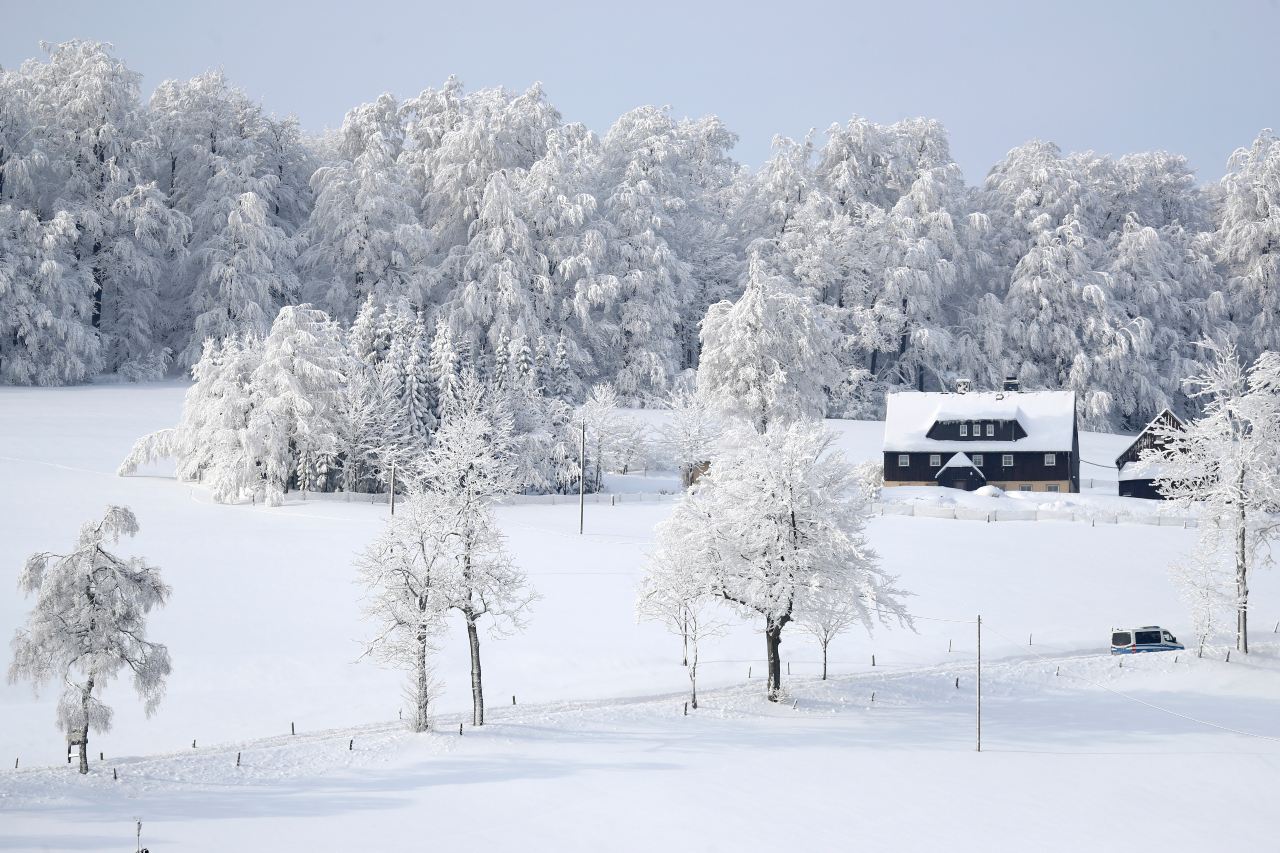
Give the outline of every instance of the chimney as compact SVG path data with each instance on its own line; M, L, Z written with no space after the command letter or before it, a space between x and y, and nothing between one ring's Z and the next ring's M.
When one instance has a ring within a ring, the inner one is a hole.
M1019 392L1019 379L1015 376L1007 376L1004 381L1002 390L1008 392Z
M958 379L956 383L956 392L959 394L967 394L971 389L971 381L968 379Z

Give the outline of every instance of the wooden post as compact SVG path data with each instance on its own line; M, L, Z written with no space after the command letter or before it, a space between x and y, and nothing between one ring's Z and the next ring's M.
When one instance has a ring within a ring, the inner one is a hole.
M113 780L118 780L118 777L116 768L113 768Z
M512 697L512 702L513 706L517 704L516 701L516 697L514 694Z
M393 463L391 472L390 495L390 514L394 517L395 501L395 484L396 476L395 478L396 471L395 464Z
M873 667L876 666L875 660L875 656L874 654L870 657L872 657L872 662L871 664Z
M748 676L749 680L751 677L752 669L753 668L749 667Z
M291 724L291 735L296 735L296 730L295 725L292 721Z
M586 474L585 463L585 418L581 424L580 478L580 527L579 534L583 535L584 521L585 489L585 478Z
M977 652L976 675L976 751L981 752L981 617L979 613L977 620Z
M193 739L192 747L193 749L196 748L196 740Z
M791 674L790 667L790 663L788 660L787 667L787 673L790 677Z
M354 741L352 738L349 742L349 751L353 751L353 747Z
M959 687L959 677L956 677L955 682L955 688L958 689Z
M871 695L871 702L874 702L875 700L875 691L873 691L873 693Z
M236 766L240 766L241 762L241 753L237 751L237 755Z
M687 700L684 704L684 716L688 716L688 703Z
M463 725L464 724L460 723L459 728L459 735L462 736L463 734Z

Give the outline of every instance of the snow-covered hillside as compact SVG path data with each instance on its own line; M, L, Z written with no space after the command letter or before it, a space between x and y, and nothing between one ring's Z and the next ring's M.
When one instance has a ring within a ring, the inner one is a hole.
M1280 770L1280 744L1201 725L1107 692L1102 686L1199 720L1280 738L1280 644L1268 641L1280 615L1280 583L1265 569L1253 581L1254 652L1245 660L1215 645L1203 660L1167 654L1114 659L1105 650L1110 627L1157 623L1190 640L1187 615L1167 577L1167 563L1192 545L1195 532L1167 527L1036 522L993 524L888 516L870 520L871 542L907 590L918 630L842 636L832 643L832 679L821 683L818 648L793 635L782 643L792 708L763 701L763 640L746 624L703 653L701 709L683 716L686 679L678 638L634 619L635 590L654 524L672 511L669 503L588 504L581 538L576 506L503 506L498 512L511 549L541 595L526 632L502 641L483 638L490 724L457 732L469 706L465 637L455 624L439 668L446 687L433 733L413 736L397 723L401 675L353 662L363 632L351 559L375 534L388 506L291 498L284 507L213 504L206 492L157 467L123 479L111 474L137 436L177 422L185 383L0 390L0 470L3 474L0 586L0 631L10 637L30 605L11 583L28 553L67 547L79 525L111 502L132 506L142 531L118 549L161 565L174 597L150 622L151 637L169 646L175 669L160 713L149 722L123 681L103 695L118 713L112 733L91 737L92 773L83 778L64 762L65 746L53 724L56 690L34 699L25 684L0 690L0 759L21 764L0 772L0 840L6 849L120 850L133 843L136 816L151 850L401 849L414 844L500 849L838 849L1079 850L1136 843L1165 850L1267 849L1280 826L1271 796ZM882 426L868 422L831 422L852 459L879 458ZM984 751L973 749L975 618L984 618ZM646 472L608 481L619 492L671 490L671 475ZM1105 464L1126 443L1123 437L1083 434L1083 458ZM1095 469L1093 487L1075 501L1114 494L1114 470Z

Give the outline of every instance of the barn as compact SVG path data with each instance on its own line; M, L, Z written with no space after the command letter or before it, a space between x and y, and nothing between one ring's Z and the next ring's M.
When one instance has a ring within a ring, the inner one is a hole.
M1149 449L1165 450L1168 443L1168 438L1160 433L1167 429L1184 430L1184 424L1166 407L1139 434L1132 443L1116 460L1118 472L1118 494L1122 496L1161 500L1165 497L1156 489L1155 480L1161 473L1159 465L1147 464L1140 474L1136 471L1142 452Z
M1019 392L1016 382L1008 382L1004 391L947 393L910 391L888 395L884 447L884 486L938 486L970 490L989 484L1006 490L1046 492L1078 492L1080 463L1075 393L1063 391Z

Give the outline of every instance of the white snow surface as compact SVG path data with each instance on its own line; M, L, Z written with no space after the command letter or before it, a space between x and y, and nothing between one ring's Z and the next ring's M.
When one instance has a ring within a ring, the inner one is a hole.
M176 482L162 465L125 479L111 474L136 437L176 422L185 383L0 390L0 463L4 533L0 540L0 629L10 637L29 607L12 582L28 553L67 548L80 524L112 501L133 507L142 533L117 548L160 565L175 594L150 620L151 638L168 644L175 664L167 698L149 722L123 679L104 692L117 714L113 732L91 736L91 774L75 774L53 722L56 688L34 697L26 684L0 688L0 761L21 760L0 772L0 850L133 850L135 817L143 820L142 843L153 851L411 849L540 850L872 850L1075 851L1129 846L1166 851L1272 848L1280 823L1273 792L1280 779L1280 743L1204 726L1119 696L1092 682L1189 717L1280 739L1280 647L1270 630L1280 618L1280 583L1265 569L1253 578L1253 653L1225 660L1229 637L1219 637L1201 660L1188 653L1114 657L1106 653L1111 624L1158 624L1191 642L1187 616L1167 576L1167 564L1190 548L1195 531L1141 525L983 524L888 515L869 521L870 540L910 597L917 628L844 635L831 644L831 679L821 682L818 648L795 635L784 638L784 684L796 706L763 700L763 638L748 624L703 652L701 708L683 715L688 685L676 637L633 618L634 593L654 524L671 512L671 503L588 504L581 537L576 506L511 506L497 510L512 550L542 596L525 634L482 642L489 724L457 734L469 708L465 637L457 625L440 662L446 687L433 732L415 736L397 722L401 675L352 662L361 635L351 557L372 538L389 507L291 496L284 507L215 505L200 486ZM1016 494L991 499L946 489L907 490L964 500L1118 502L1114 467L1081 495ZM831 422L852 461L880 458L883 423ZM974 623L983 614L983 752L974 752ZM1096 461L1131 438L1083 433L1082 456Z
M1072 447L1075 405L1075 393L1067 391L1013 392L971 392L963 394L909 391L888 394L883 446L884 452L1007 452L1012 450L1032 452L1069 451ZM1027 436L1014 442L989 440L944 441L927 438L926 434L935 422L982 420L1017 420L1026 432Z

